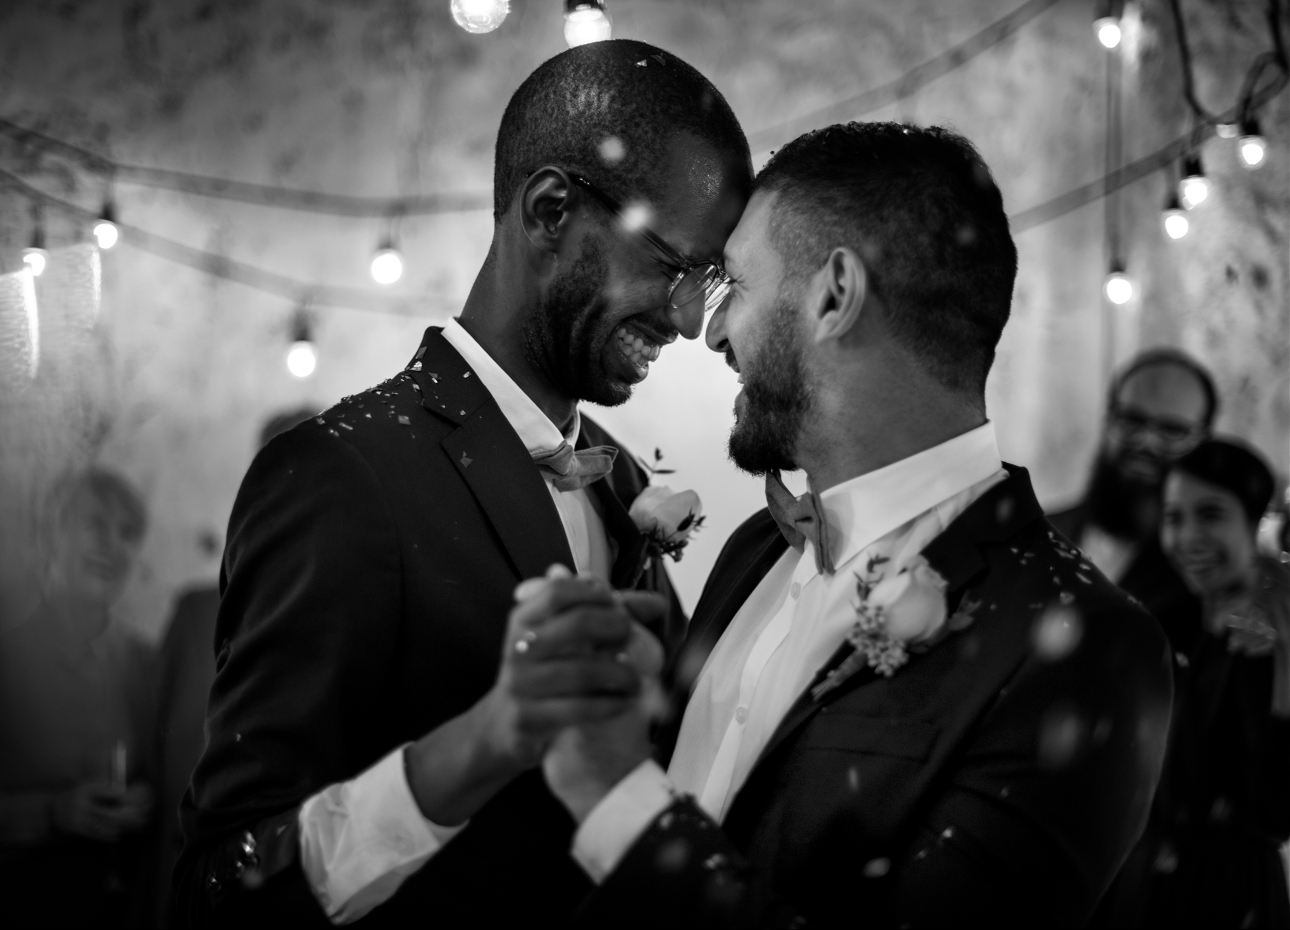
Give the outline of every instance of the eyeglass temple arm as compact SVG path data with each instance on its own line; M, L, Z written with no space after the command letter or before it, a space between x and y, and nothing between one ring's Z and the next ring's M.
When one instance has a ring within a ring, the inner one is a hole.
M697 264L717 264L708 262L695 263L681 255L660 237L651 231L647 226L628 223L628 218L621 204L614 198L601 190L587 179L575 174L570 174L573 180L584 187L603 204L627 223L632 230L661 252L672 262L680 268L687 270Z

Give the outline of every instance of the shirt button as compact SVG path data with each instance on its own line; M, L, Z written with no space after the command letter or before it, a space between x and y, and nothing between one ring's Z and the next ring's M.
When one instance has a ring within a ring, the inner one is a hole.
M790 589L790 594L793 599L797 599L799 597L801 590L801 585L797 582L793 582Z
M737 723L741 725L745 722L747 714L746 708L741 706L735 710L735 719Z

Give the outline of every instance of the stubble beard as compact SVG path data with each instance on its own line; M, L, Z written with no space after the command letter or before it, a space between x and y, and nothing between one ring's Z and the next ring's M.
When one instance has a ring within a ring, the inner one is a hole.
M618 406L631 397L631 387L613 380L605 368L604 351L612 336L613 325L600 298L599 283L607 280L608 266L598 242L587 239L577 260L555 277L545 297L527 318L522 328L525 358L537 370L543 372L554 386L565 396L605 406Z
M781 295L763 341L753 356L742 361L740 369L744 376L744 406L728 439L728 453L731 460L739 469L755 476L796 469L795 454L801 430L813 404L813 395L808 382L796 325L796 310L792 303Z

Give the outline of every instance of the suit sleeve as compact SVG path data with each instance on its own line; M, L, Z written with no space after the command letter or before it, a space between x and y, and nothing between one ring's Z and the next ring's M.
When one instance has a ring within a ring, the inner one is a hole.
M272 441L257 457L242 484L232 513L222 576L223 594L216 627L216 672L207 715L208 743L181 809L186 845L175 875L180 912L194 927L268 923L329 925L308 887L298 860L297 810L305 799L330 784L351 778L397 745L387 711L392 702L386 673L395 658L401 602L401 570L395 531L376 475L354 447L308 424Z
M1005 685L941 785L935 786L892 860L875 876L855 874L854 926L1083 925L1143 829L1163 760L1172 688L1170 659L1164 638L1144 614L1123 609L1095 624L1107 633L1132 630L1138 641L1081 649L1065 661L1045 663L1032 655ZM680 800L654 821L601 886L587 898L579 915L580 926L608 925L702 927L809 926L811 901L787 901L692 800Z

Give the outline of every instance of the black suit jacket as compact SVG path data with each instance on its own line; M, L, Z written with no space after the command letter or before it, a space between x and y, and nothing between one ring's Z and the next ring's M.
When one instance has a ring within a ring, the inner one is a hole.
M1117 584L1127 593L1136 598L1159 622L1176 653L1186 656L1196 644L1202 628L1202 610L1200 601L1189 589L1170 564L1161 547L1158 535L1154 534L1141 542L1134 558ZM1090 509L1085 502L1071 508L1047 515L1053 526L1078 546L1091 517Z
M193 925L327 924L298 864L296 814L303 800L330 784L352 778L390 751L469 709L495 682L514 585L555 563L574 564L558 512L529 454L489 393L436 327L429 330L409 369L378 387L350 398L274 440L259 453L245 478L231 516L216 634L217 666L207 717L209 740L181 809L186 843L175 877L182 914ZM589 887L567 852L574 824L534 769L511 783L365 923L560 923ZM645 546L625 508L645 484L643 472L624 452L607 478L590 485L615 551L614 583L634 577ZM660 632L665 642L679 640L685 622L661 566L654 563L639 583L670 596L672 608ZM613 441L585 417L579 446Z
M1044 520L1024 469L1009 468L1011 475L972 505L923 554L947 580L951 610L976 604L973 624L911 660L887 680L866 669L817 702L806 691L781 723L719 828L686 798L657 818L579 913L585 925L676 926L911 926L1082 925L1142 830L1160 771L1169 720L1172 666L1164 637L1154 620L1092 568ZM680 656L674 698L681 709L704 659L737 611L787 546L765 510L747 521L728 541L710 577ZM1078 617L1078 634L1064 654L1037 630L1052 607L1067 607ZM662 759L669 757L677 726L674 719L661 736ZM845 645L820 672L817 682L851 650Z

